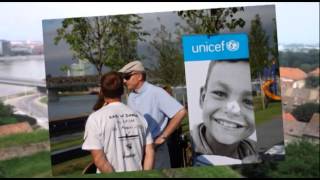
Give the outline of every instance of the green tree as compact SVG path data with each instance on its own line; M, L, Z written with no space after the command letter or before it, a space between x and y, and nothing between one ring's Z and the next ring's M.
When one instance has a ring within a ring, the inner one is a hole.
M197 10L179 11L177 12L179 16L183 18L186 22L188 24L189 28L184 27L184 30L190 32L190 33L201 34L214 34L219 33L220 30L227 28L230 30L233 30L238 27L244 27L245 23L245 21L241 18L236 18L235 16L237 12L244 11L244 7L235 7L231 8L222 8L202 10Z
M261 20L259 15L257 13L255 17L256 18L251 21L251 28L249 37L250 49L250 55L249 59L251 63L251 70L252 78L254 78L261 77L261 73L264 67L268 65L268 52L269 54L268 47L268 37L266 34L265 30L263 29Z
M308 76L306 80L306 87L309 88L315 88L319 87L319 76Z
M241 18L236 18L235 16L239 11L244 11L243 7L233 8L222 8L214 9L200 10L178 11L177 14L187 23L187 27L177 23L176 28L175 36L180 37L182 33L210 34L214 34L219 33L219 31L227 28L232 31L238 27L244 27L245 21ZM181 47L178 45L182 43L180 38L174 39L172 34L167 31L162 24L155 38L151 44L153 48L157 51L159 61L159 65L157 70L152 73L160 77L161 83L173 85L185 84L184 73L184 67Z
M115 65L114 64L113 69L119 70L122 66L130 61L138 59L142 59L144 58L138 56L137 49L138 40L139 41L145 41L144 37L150 35L148 32L142 30L142 27L138 25L141 23L142 17L133 14L131 15L119 15L111 17L113 18L113 19L111 27L112 31L111 30L112 35L114 38L114 42L116 42L113 47L114 47L115 53L114 59L120 62L119 65Z
M308 69L311 67L312 70L317 69L315 68L319 67L319 50L317 49L311 49L307 52L301 51L296 52L290 51L281 52L281 50L279 54L279 59L281 64L282 65L280 66L301 68L300 66L303 64L307 64L309 65Z
M262 85L261 78L261 74L264 67L269 66L268 54L269 52L268 41L268 37L266 34L265 30L263 29L259 14L256 14L255 18L251 21L251 28L249 36L249 43L250 57L249 57L251 72L251 76L254 80L254 78L259 78L260 82L260 86ZM261 99L262 104L262 108L265 109L265 101L264 94L262 94Z
M71 68L67 65L63 65L60 67L60 71L67 73L70 69Z
M301 64L299 68L305 72L307 73L311 71L312 71L313 67L311 64Z
M182 55L182 51L180 45L179 39L174 39L172 33L167 31L165 26L161 24L159 29L158 29L154 38L152 42L151 41L151 46L155 52L157 59L157 63L155 66L155 70L151 71L151 75L153 76L153 79L155 79L161 84L168 84L174 86L185 84L185 80L184 63Z
M57 29L57 35L54 40L56 45L63 39L68 45L73 54L73 57L80 60L84 60L88 61L94 65L101 76L103 66L108 66L114 69L118 69L128 62L132 58L137 56L136 50L137 40L143 40L143 37L149 33L144 32L139 25L141 21L141 17L136 15L119 15L119 16L83 18L71 18L63 20L62 27Z
M314 113L319 113L319 104L313 103L305 103L307 104L303 104L297 107L293 110L292 115L299 121L305 122L309 122L312 117Z
M0 102L0 118L3 117L8 117L12 115L13 113L13 107L10 105L5 105L1 100Z
M278 51L278 47L277 32L276 21L274 17L273 19L273 25L274 25L272 38L273 40L273 45L270 50L272 55L274 59L278 59L279 55Z

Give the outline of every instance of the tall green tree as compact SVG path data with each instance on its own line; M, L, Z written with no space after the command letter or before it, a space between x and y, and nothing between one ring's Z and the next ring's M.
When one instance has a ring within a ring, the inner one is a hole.
M268 36L267 36L265 31L263 28L261 20L259 15L257 13L255 17L251 22L251 28L249 36L250 52L250 56L249 58L251 66L251 77L254 78L261 77L261 71L262 73L264 67L268 65L269 65L268 60L269 47L268 46Z
M279 55L278 51L278 47L277 32L276 21L274 17L273 19L273 25L274 25L272 38L273 42L273 45L270 50L272 55L274 59L278 59Z
M266 34L265 30L263 28L261 20L259 14L256 14L254 19L251 22L251 27L249 35L249 46L250 54L249 58L250 64L251 74L251 78L258 78L260 81L260 86L262 86L261 73L262 75L263 68L269 66L268 53L269 55L268 37ZM261 100L262 104L262 108L265 109L266 105L265 103L265 99L263 91L262 92Z
M198 10L180 11L177 12L179 16L183 18L186 22L188 24L189 28L185 28L185 30L191 32L189 33L204 34L214 34L219 33L220 30L227 28L230 30L233 30L238 27L244 27L245 23L245 21L241 18L237 18L235 17L238 12L244 11L244 7L236 7L232 8L222 8L202 10Z
M57 29L57 35L54 40L56 45L63 39L69 46L74 58L88 61L94 65L101 76L103 66L107 66L113 69L118 69L121 67L133 58L137 57L136 46L138 40L143 40L143 36L148 35L148 33L144 32L139 25L141 22L141 17L136 15L121 15L117 16L113 16L107 17L103 16L99 17L81 18L71 18L63 20L61 28Z
M171 32L168 32L165 26L161 25L157 32L155 37L151 44L151 45L156 51L158 58L158 64L156 69L152 73L153 76L158 78L158 81L163 84L178 85L185 84L184 71L184 65L181 46L181 34L186 33L209 34L213 34L217 33L221 30L227 28L233 30L238 27L242 27L245 25L245 21L240 18L236 18L235 15L237 12L244 11L243 6L238 8L224 8L216 9L200 10L178 11L177 13L187 24L187 26L184 26L178 23L176 25L176 31L173 35Z
M138 59L142 59L142 57L139 57L137 51L137 47L138 41L145 41L144 37L150 35L148 32L144 31L140 25L142 18L142 17L133 14L131 15L122 15L112 16L113 20L111 26L111 32L115 42L114 47L115 51L115 55L114 59L118 60L122 64L119 66L115 67L115 69L118 69L122 67L122 66L130 61Z
M161 24L159 30L158 28L155 36L151 43L151 46L157 58L157 64L155 65L155 69L151 72L151 76L159 83L165 85L175 86L180 85L184 85L185 83L184 60L183 62L182 51L178 38L173 38L178 35L173 35L172 33L168 32L165 26Z

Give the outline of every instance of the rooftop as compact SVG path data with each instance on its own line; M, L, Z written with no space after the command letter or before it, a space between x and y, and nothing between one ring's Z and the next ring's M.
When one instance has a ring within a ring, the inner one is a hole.
M282 78L286 78L294 80L302 80L306 78L307 76L307 74L305 72L298 68L282 67L280 67L280 77Z

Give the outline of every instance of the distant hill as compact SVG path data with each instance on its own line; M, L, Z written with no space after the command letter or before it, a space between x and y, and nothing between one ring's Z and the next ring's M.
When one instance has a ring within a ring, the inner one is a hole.
M284 51L301 52L307 52L311 49L315 49L319 50L319 43L315 44L305 44L299 43L295 43L293 44L279 44L278 46L278 50L280 51Z

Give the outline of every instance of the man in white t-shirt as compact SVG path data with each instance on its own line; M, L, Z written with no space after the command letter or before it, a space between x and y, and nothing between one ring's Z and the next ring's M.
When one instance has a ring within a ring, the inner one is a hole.
M103 94L105 101L105 105L95 112L90 115L86 124L83 144L82 149L91 151L91 153L94 162L97 167L97 173L103 173L129 171L148 170L153 169L154 163L154 153L153 140L146 121L143 116L132 110L120 101L122 95L124 90L122 77L116 72L111 72L104 75L101 79L101 93Z

